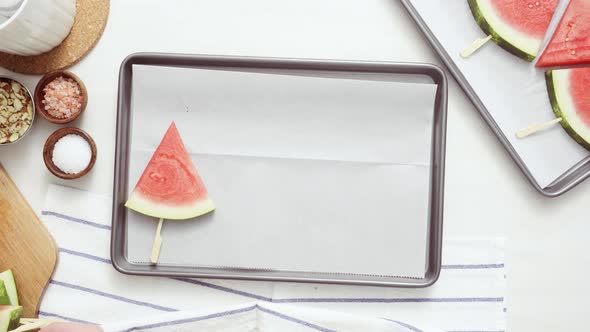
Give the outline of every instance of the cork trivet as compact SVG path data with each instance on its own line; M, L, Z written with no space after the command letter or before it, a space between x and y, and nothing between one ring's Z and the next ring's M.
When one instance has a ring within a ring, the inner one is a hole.
M36 56L19 56L0 52L0 66L8 69L12 71L27 74L44 74L51 71L64 69L71 66L79 61L95 46L103 32L106 25L109 13L109 0L77 0L77 10L74 24L70 33L62 43L50 51Z

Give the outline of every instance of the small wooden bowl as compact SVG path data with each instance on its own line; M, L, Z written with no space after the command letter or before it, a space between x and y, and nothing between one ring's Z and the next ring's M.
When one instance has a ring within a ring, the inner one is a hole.
M54 71L44 75L38 83L35 89L34 96L34 102L37 112L43 117L52 123L61 124L72 122L80 116L85 109L88 101L87 89L81 79L74 74L68 71ZM80 112L68 118L56 118L51 115L44 109L44 105L42 102L45 96L43 90L47 84L59 76L63 76L65 78L71 78L78 84L83 98Z
M44 146L43 153L44 162L48 170L54 175L60 178L68 180L80 178L88 173L94 165L97 157L97 149L94 140L84 131L78 128L72 127L66 127L57 130L48 137ZM91 158L87 167L79 173L71 174L66 173L59 169L53 162L53 151L57 140L69 134L76 134L82 137L90 144L91 150Z

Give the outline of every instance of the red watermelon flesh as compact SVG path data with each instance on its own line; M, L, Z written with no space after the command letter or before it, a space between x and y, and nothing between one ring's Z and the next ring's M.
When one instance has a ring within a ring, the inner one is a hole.
M559 67L586 64L590 64L590 0L571 0L554 34L539 60L536 66L541 67Z
M585 124L590 128L590 80L590 68L578 68L570 71L570 89L573 101L578 114Z
M539 0L535 1L509 0L495 0L491 3L501 18L517 30L533 37L543 38L550 23L559 1L553 0Z
M188 154L174 122L172 123L145 169L125 206L143 214L159 218L176 220L193 218L211 212L215 208L213 203L209 198L206 188Z

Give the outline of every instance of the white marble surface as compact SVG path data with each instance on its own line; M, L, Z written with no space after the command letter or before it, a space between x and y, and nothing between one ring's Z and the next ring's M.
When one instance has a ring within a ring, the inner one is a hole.
M17 144L0 148L0 160L35 209L40 210L49 183L56 183L108 194L112 189L115 120L118 66L125 56L136 51L171 51L193 53L372 60L440 62L397 0L249 0L177 0L174 6L163 6L156 0L111 0L111 14L103 39L89 56L71 69L85 81L89 94L89 104L85 113L73 124L89 132L97 142L99 155L94 170L85 178L71 182L65 182L53 177L45 168L42 159L43 142L58 127L38 117L30 135ZM587 215L590 187L586 182L561 198L547 199L534 191L500 145L457 85L451 80L450 88L447 159L445 217L445 236L507 236L508 291L508 331L586 331L587 300L590 290L586 275L590 270L590 256L586 249L590 227ZM30 89L40 77L17 75ZM0 75L9 73L0 68Z

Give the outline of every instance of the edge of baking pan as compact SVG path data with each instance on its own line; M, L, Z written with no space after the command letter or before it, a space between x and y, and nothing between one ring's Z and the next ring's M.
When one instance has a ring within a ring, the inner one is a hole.
M409 0L400 0L410 16L419 28L444 63L448 70L452 75L476 108L493 133L528 180L538 192L547 197L552 198L559 196L567 192L585 180L590 176L590 158L586 158L577 163L545 188L541 187L534 178L526 165L510 143L471 86L444 48L424 21L418 12Z
M127 57L120 66L119 81L113 197L111 245L111 256L112 264L117 271L126 274L150 276L163 276L176 278L189 277L296 282L305 282L394 287L428 287L437 281L441 271L443 213L444 201L444 177L446 141L447 102L448 86L444 70L431 64L303 59L221 56L157 53L135 53ZM356 72L392 74L414 74L427 76L438 86L436 95L434 112L431 178L429 208L430 206L427 259L427 265L424 278L393 277L362 276L363 280L348 278L342 274L311 274L304 272L292 272L233 269L223 269L204 267L186 267L178 266L137 264L129 262L126 257L126 223L124 202L127 191L128 153L129 133L128 129L131 99L132 68L134 64L199 67L223 67L300 70L313 70L331 72Z

